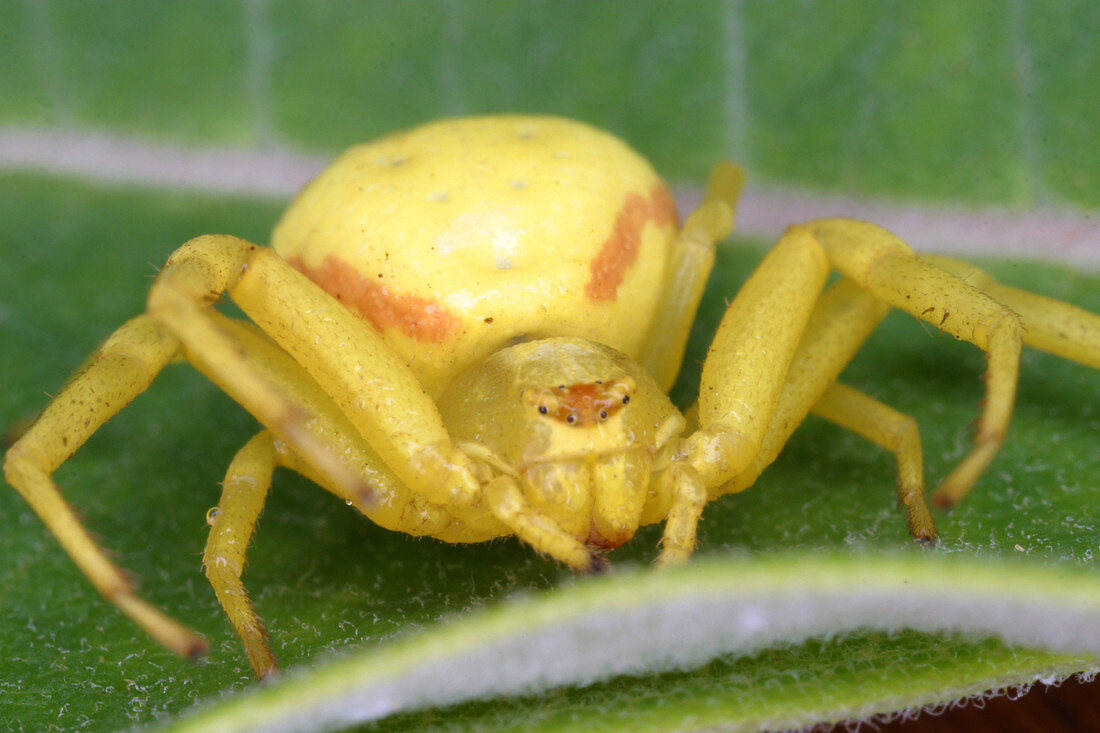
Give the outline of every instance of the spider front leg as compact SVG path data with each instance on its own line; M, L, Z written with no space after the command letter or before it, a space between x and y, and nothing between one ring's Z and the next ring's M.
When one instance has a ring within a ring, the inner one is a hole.
M708 493L745 471L759 455L785 384L788 371L828 273L828 261L814 238L802 229L790 229L770 251L727 308L704 363L698 403L699 428L672 453L670 466L658 478L658 493L670 501L659 563L665 565L686 560L694 546L696 527Z
M863 222L843 219L822 219L804 225L820 242L834 267L878 298L982 349L987 354L986 396L971 450L941 483L936 495L939 502L949 504L963 498L994 457L1003 442L1014 404L1023 336L1020 318L1006 306L952 274L916 256L900 239L880 227Z
M968 263L951 258L927 255L924 259L953 274L1009 308L1023 321L1022 335L1024 344L1100 370L1100 316L1060 301L999 283L988 274ZM969 485L957 482L945 481L932 497L936 503L946 506L954 505L964 497Z
M180 338L194 364L224 386L253 414L324 476L327 484L341 486L348 494L361 494L370 490L305 429L306 417L252 368L213 321L207 306L226 291L248 316L299 363L339 407L357 431L412 491L441 504L473 505L482 493L472 461L452 444L436 407L409 369L364 322L270 250L229 236L206 236L188 242L172 255L150 293L149 312Z
M905 508L910 532L915 541L925 543L935 539L935 526L924 499L923 471L919 433L914 420L860 392L835 381L888 311L889 306L860 288L851 280L843 277L820 296L808 321L792 362L760 451L749 467L721 486L711 488L711 498L747 489L776 458L794 431L811 412L854 432L895 454L897 465L897 502Z
M989 354L988 396L975 448L944 484L969 487L999 448L1013 403L1020 346L1020 323L1009 310L947 272L919 260L895 237L875 226L847 220L826 220L790 229L745 284L725 314L704 365L698 405L699 429L685 441L672 459L689 465L694 471L667 471L660 494L671 498L662 562L679 560L689 554L702 507L696 498L699 484L713 497L747 488L778 453L789 435L811 409L893 451L898 458L900 502L906 506L911 533L920 541L934 538L934 525L924 503L918 435L910 418L841 385L826 391L886 311L875 298L925 318L940 312L939 326L984 348ZM814 303L830 266L848 276Z
M1013 406L1022 340L1020 320L1011 310L949 272L917 258L901 240L877 226L852 220L826 219L790 228L736 297L723 319L704 366L699 397L699 430L686 440L674 459L691 464L714 495L743 488L742 480L752 480L787 438L785 431L771 425L783 416L800 421L814 403L789 399L777 414L794 351L806 331L808 308L816 298L826 269L834 268L872 295L983 349L988 354L987 393L973 449L943 482L938 497L961 498L993 458L1002 443ZM880 409L867 414L843 393L839 393L846 410L832 417L852 427L870 417L878 426L866 433L912 461L912 449L888 436L893 419ZM910 522L924 525L915 504L910 505ZM821 383L826 387L849 357L849 353L837 362L839 368ZM834 357L848 353L846 349L831 349Z
M743 286L728 307L710 347L702 370L698 407L699 429L687 439L675 458L687 461L698 473L706 487L717 486L743 471L758 454L783 389L789 368L828 273L828 262L816 240L802 229L791 229L779 240Z
M148 316L138 316L115 331L84 368L59 393L34 424L6 453L4 465L5 477L35 511L75 563L106 599L126 614L162 644L183 656L194 657L206 651L206 640L138 597L132 584L91 537L50 477L100 426L148 387L164 366L179 355L180 342Z
M231 343L252 373L283 396L295 413L311 415L305 427L311 438L344 461L344 466L370 487L369 495L346 492L341 486L329 484L313 466L266 430L251 439L236 455L225 476L221 498L210 518L211 529L204 555L204 569L227 616L241 638L256 676L265 679L279 670L269 647L263 625L241 582L246 553L269 488L274 469L281 466L303 474L356 507L382 527L400 528L411 534L439 534L453 521L445 511L405 491L397 477L364 441L347 418L300 365L250 323L233 320L212 311L211 322ZM239 398L229 385L222 385L230 395ZM411 523L408 517L418 517L419 523ZM208 375L217 382L217 373Z

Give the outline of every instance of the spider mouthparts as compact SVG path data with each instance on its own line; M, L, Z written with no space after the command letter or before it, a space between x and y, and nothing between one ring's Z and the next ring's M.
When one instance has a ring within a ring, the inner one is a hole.
M631 539L634 532L624 531L613 536L606 536L594 527L590 529L589 534L585 541L586 546L595 551L603 551L612 550L622 545Z

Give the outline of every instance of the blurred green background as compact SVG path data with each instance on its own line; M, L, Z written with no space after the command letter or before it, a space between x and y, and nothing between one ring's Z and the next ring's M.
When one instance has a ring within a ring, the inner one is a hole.
M891 196L1015 204L1100 204L1100 147L1094 111L1100 103L1100 4L1087 0L1032 4L1021 0L923 0L919 2L694 0L480 1L445 0L304 2L300 0L194 0L185 3L60 0L1 0L0 10L0 124L78 127L177 141L329 151L438 116L501 111L538 111L577 117L617 132L638 146L671 178L698 180L716 157L729 155L748 164L761 181Z

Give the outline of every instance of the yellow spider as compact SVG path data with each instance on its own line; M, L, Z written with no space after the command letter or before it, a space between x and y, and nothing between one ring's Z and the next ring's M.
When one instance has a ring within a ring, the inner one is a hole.
M228 469L204 554L205 572L261 678L278 668L241 581L245 554L276 466L299 471L387 528L451 542L478 542L513 534L539 551L581 571L600 567L604 551L628 541L640 526L665 521L659 564L683 562L693 551L698 520L708 501L749 487L811 410L896 453L899 497L915 539L929 542L936 532L924 500L919 436L913 420L835 380L890 306L901 308L988 352L987 394L972 449L934 495L946 505L962 498L999 449L1012 410L1022 342L1100 368L1100 316L996 283L968 264L942 258L917 258L902 241L872 224L834 218L791 226L731 302L706 357L697 404L686 419L667 399L719 241L729 233L743 175L734 165L717 164L701 204L679 228L672 197L650 165L618 139L579 123L556 118L505 116L441 121L349 150L302 192L277 225L270 249L225 235L198 237L174 251L149 293L147 312L118 328L6 455L5 474L100 592L164 645L186 656L204 651L204 639L142 600L77 519L50 476L102 424L147 387L165 365L182 357L249 410L266 428L241 448ZM252 321L232 320L212 308L226 292ZM823 291L830 270L844 276Z

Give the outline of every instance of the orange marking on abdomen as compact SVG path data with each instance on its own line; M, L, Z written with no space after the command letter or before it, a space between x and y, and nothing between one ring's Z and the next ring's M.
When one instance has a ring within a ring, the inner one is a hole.
M586 293L590 299L597 302L614 300L626 273L636 262L640 246L642 233L647 223L651 221L660 226L675 225L677 221L675 202L668 188L659 181L652 188L647 198L636 192L628 192L617 216L610 235L601 246L590 267L591 275L586 287Z
M396 293L385 285L365 276L345 261L333 255L327 255L319 268L310 268L299 258L287 259L290 265L301 272L335 298L364 317L379 331L392 327L416 341L442 343L460 328L460 320L437 301L406 293Z

